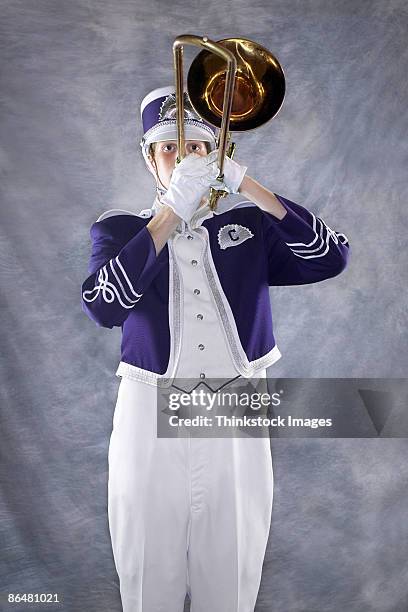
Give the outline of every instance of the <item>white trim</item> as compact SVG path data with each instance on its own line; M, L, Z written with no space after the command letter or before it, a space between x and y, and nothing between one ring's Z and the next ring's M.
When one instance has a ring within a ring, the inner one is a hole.
M114 283L109 281L109 274L107 270L107 263L100 269L97 278L99 284L94 286L93 290L87 290L82 293L83 300L89 303L94 301L99 295L101 292L103 298L106 303L112 303L115 299L115 295L122 307L128 309L133 308L135 303L139 300L142 294L137 294L139 297L135 300L131 300L124 291L123 287L114 271L113 264L113 259L109 260L110 266L123 292L124 296L131 304L129 305L123 302L116 286ZM91 295L96 292L93 297L88 299L86 296L87 294Z
M109 263L113 273L122 291L123 296L131 303L136 303L141 298L143 294L140 294L134 291L132 286L126 274L117 257L115 259L111 259ZM137 298L138 299L134 300L128 296L116 271L113 264L115 260L118 265L119 265L122 272L128 282L129 285L133 294Z
M162 387L171 385L175 377L169 378L163 378L166 376L130 364L121 360L115 374L119 377L124 377L143 382L156 386ZM279 360L282 356L276 344L272 350L254 361L250 362L253 372L250 374L243 373L239 371L238 373L245 378L257 377L265 370Z
M313 231L315 231L316 237L309 243L290 243L286 242L287 245L295 255L304 259L322 257L326 255L330 248L329 241L331 237L336 245L339 241L339 236L343 236L347 242L347 237L343 234L338 234L331 228L327 225L323 219L317 217L311 212L313 219ZM310 248L318 238L320 238L320 245L313 249ZM293 246L301 246L308 247L305 249L294 249ZM316 221L319 221L319 235L316 231ZM312 254L321 250L326 244L326 247L322 253ZM302 255L302 253L307 253L307 255ZM341 241L343 245L346 242Z
M161 375L156 373L133 365L121 360L116 371L116 376L121 377L128 378L157 386L157 382Z
M177 127L176 120L171 119L167 119L153 125L150 129L146 131L140 141L140 145L146 152L150 143L168 140L177 140ZM209 141L213 148L216 143L216 135L208 125L197 119L184 119L185 133L185 140L196 140Z
M286 243L289 247L296 246L300 246L311 247L315 243L319 236L318 235L316 231L316 218L314 214L310 211L309 211L312 216L313 220L313 225L311 229L313 230L315 234L315 238L309 243L308 244L301 242L296 242L290 243L286 242Z
M347 236L343 233L338 233L336 232L337 237L340 239L340 237L343 237L345 241L341 240L340 241L343 245L348 243L349 242Z
M325 244L323 236L323 231L324 227L320 219L318 219L319 223L319 233L316 237L320 237L320 244L317 248L313 249L294 249L292 248L291 250L296 253L313 253L319 251L324 245Z
M124 268L120 262L119 258L120 257L116 255L115 260L121 271L125 279L126 280L131 291L135 297L139 298L144 294L140 294L135 291L131 282L126 273ZM126 295L126 293L122 286L122 285L118 277L117 277L115 272L114 272L117 279L123 291L124 295ZM112 266L112 259L111 261L111 268ZM128 298L130 302L131 300L130 299Z
M329 242L331 236L337 245L338 241L337 237L332 235L329 230L326 235L326 239L323 238L324 229L324 225L321 223L320 235L321 243L318 248L310 250L298 250L292 249L292 252L297 256L305 259L321 257L325 256L328 251L329 251L330 247ZM327 246L322 253L303 255L300 253L313 253L320 250L325 245Z
M250 201L246 200L243 201L241 200L230 203L228 196L224 199L219 201L217 206L217 210L214 211L214 214L217 215L223 214L237 208L254 207L258 208L256 204ZM234 195L236 194L231 194Z
M172 292L169 291L169 320L174 324L170 326L171 343L170 341L170 360L165 375L169 376L171 374L170 384L176 372L180 356L181 351L183 328L183 304L182 295L184 290L182 277L177 263L174 248L175 241L180 238L181 234L175 234L168 240L169 262L169 266L172 270L172 284L171 282ZM163 382L167 387L167 380ZM172 328L174 331L172 335Z
M191 229L201 226L204 221L210 218L214 215L220 215L225 213L237 208L256 207L254 203L248 201L228 202L226 208L224 209L212 211L209 207L209 199L207 204L202 207L198 208L193 215L191 219L189 224L187 224L188 228ZM205 214L202 212L205 208ZM218 209L220 206L218 203Z
M290 247L293 253L299 257L304 258L312 258L321 257L325 255L328 251L330 247L329 246L329 241L331 234L328 232L326 235L326 241L323 236L324 228L323 223L320 223L320 231L318 236L316 236L320 238L320 243L318 247L314 249L294 249ZM313 255L309 253L314 253L321 250L325 244L326 246L325 250L321 253ZM301 253L308 253L308 255L301 255ZM337 244L337 237L335 240Z
M163 376L149 370L146 370L128 363L121 360L116 371L116 376L121 377L128 378L135 381L142 382L155 386L161 386L161 377ZM256 376L258 378L267 378L266 368L276 361L276 358L268 364L264 368L257 371ZM228 380L231 381L236 380L239 376L235 376ZM170 379L169 385L170 387L174 379ZM209 377L213 379L218 377ZM272 353L272 350L268 355ZM225 381L223 383L224 386Z
M124 214L135 216L138 216L144 218L151 216L151 214L148 214L151 209L144 209L139 212L130 211L122 209L111 209L104 212L98 217L96 222L102 221L102 220L107 218Z

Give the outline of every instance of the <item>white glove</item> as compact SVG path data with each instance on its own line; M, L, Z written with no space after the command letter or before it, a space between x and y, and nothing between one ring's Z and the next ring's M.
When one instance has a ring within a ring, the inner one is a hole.
M161 202L171 207L177 215L187 222L190 222L192 216L209 189L217 183L216 178L219 172L216 162L209 161L207 156L201 156L195 153L191 153L185 157L173 170L169 186L165 194L161 199Z
M213 187L219 190L225 190L233 194L237 194L240 186L247 170L247 166L242 166L227 156L225 156L224 167L223 172L224 176L222 182L216 182ZM211 152L207 157L208 163L217 163L218 153L218 149Z

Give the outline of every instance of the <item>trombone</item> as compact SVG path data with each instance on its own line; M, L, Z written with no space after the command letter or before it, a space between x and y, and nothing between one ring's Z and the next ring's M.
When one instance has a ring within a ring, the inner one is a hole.
M264 47L253 41L241 38L229 38L214 42L205 36L183 35L176 38L173 43L173 53L175 77L178 156L177 163L185 156L183 80L183 47L188 44L204 48L193 61L187 76L187 91L193 108L201 118L220 130L217 139L219 175L216 180L223 181L223 174L225 154L232 158L235 150L235 143L231 142L231 131L247 131L257 128L276 116L282 106L285 94L285 79L282 67L275 56ZM226 196L228 192L211 188L209 205L211 210L216 210L218 199Z

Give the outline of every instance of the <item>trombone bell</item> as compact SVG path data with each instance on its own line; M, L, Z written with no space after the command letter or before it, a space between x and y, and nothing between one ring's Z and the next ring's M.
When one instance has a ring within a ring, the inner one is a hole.
M264 47L250 40L237 38L219 40L217 43L232 52L236 59L237 66L229 129L238 132L250 130L257 128L276 116L282 106L285 94L285 79L282 67L274 55ZM226 77L226 65L222 58L204 49L196 56L191 65L187 78L187 88L192 105L196 112L205 120L216 127L220 128L223 114L223 105Z

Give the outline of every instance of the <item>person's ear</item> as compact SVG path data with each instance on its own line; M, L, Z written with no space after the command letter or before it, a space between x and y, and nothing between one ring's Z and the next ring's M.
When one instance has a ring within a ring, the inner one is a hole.
M156 178L157 178L156 167L155 161L151 154L149 154L151 153L147 154L147 166L152 175Z

